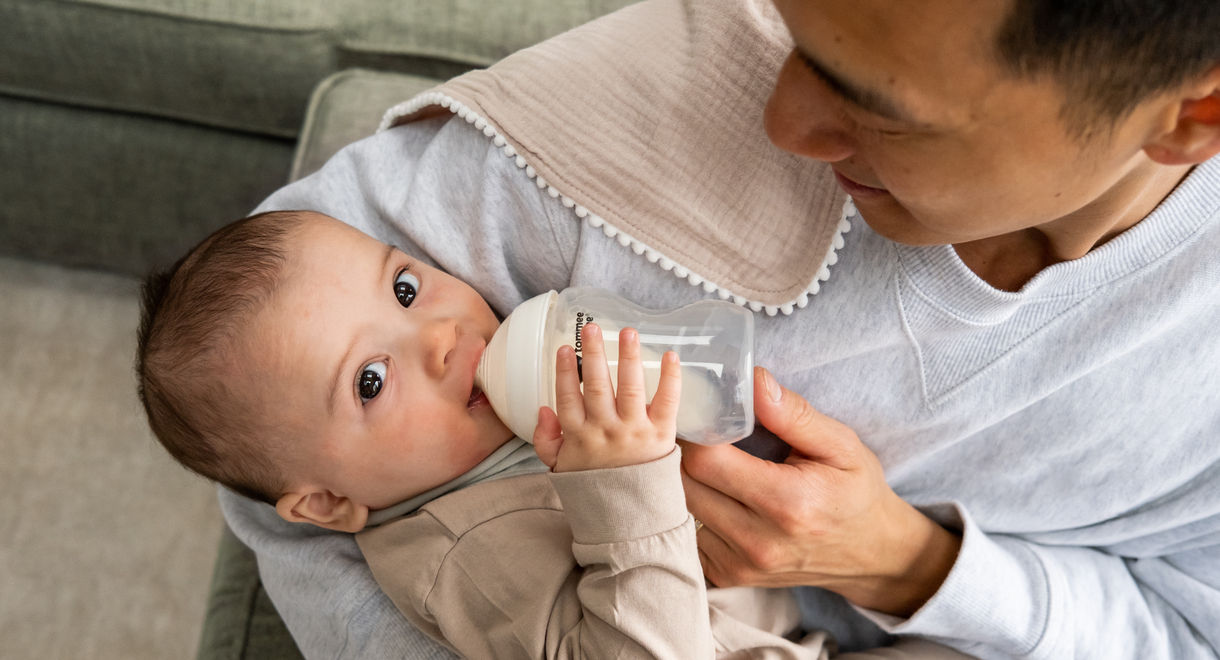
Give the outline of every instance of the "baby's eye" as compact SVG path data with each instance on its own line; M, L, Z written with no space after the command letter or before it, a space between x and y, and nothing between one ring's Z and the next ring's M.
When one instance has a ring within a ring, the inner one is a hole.
M394 283L394 291L397 298L401 305L405 308L410 306L417 295L420 284L418 279L411 273L407 270L402 270L396 277Z
M357 383L357 389L362 403L367 403L378 395L382 388L387 369L384 361L379 361L368 364L364 367Z

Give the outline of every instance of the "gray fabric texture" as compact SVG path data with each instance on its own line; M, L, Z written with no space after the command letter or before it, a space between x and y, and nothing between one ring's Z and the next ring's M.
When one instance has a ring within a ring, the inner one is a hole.
M625 4L629 0L447 0L404 2L397 0L273 0L0 0L0 253L137 275L168 264L208 232L245 213L284 182L312 89L329 74L352 67L397 70L436 82L477 67Z
M301 124L308 95L317 82L334 71L357 66L386 68L442 79L489 64L510 53L629 3L625 0L520 0L508 3L473 0L406 2L395 0L277 0L269 3L232 0L123 1L7 0L0 2L0 93L55 102L169 117L201 124L288 138L294 137Z
M95 267L131 275L142 275L153 265L167 265L213 229L246 214L259 200L286 180L292 152L292 142L272 138L244 135L159 119L37 103L0 96L0 254L58 262L65 265Z
M840 599L807 598L809 627L841 625L847 650L886 640L887 633L923 635L981 657L1207 658L1220 649L1220 446L1212 440L1220 423L1220 345L1213 330L1220 321L1220 158L1201 165L1148 219L1080 259L1051 266L1016 294L990 288L965 267L950 246L908 247L884 240L857 219L828 282L806 308L788 316L757 316L755 360L825 413L848 424L876 452L895 491L939 521L963 532L963 549L945 584L923 608L907 621L855 610ZM342 218L374 236L420 255L474 285L501 315L539 291L568 286L607 287L650 308L674 307L706 295L572 215L544 192L483 135L460 120L432 121L384 132L344 150L321 171L273 195L261 208L310 208ZM351 537L287 526L266 506L222 493L222 508L235 533L258 552L262 577L285 622L309 657L356 657L356 652L435 651L404 626L370 578Z

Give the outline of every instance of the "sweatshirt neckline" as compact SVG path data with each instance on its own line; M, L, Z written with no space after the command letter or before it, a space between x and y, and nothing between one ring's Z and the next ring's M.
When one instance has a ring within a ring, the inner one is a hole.
M1079 259L1055 264L1043 270L1015 293L994 288L968 268L951 245L927 246L910 246L894 243L902 270L921 295L945 311L969 321L981 323L999 322L1021 305L1036 301L1081 297L1100 287L1137 271L1159 260L1185 243L1208 223L1220 216L1220 159L1219 155L1197 166L1144 220Z

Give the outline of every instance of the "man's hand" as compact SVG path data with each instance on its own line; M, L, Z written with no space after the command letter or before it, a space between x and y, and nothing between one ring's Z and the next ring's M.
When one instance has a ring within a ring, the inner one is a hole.
M680 394L681 378L677 354L669 350L662 357L658 386L650 405L647 398L638 334L633 328L624 328L619 335L617 396L610 375L600 328L591 322L582 328L582 353L583 394L575 354L571 347L563 346L558 350L556 362L556 412L547 407L541 407L533 441L536 452L542 461L555 472L618 467L649 462L667 456L675 447L676 419Z
M730 445L707 447L683 443L684 482L689 510L703 525L697 536L705 574L715 585L820 586L835 591L859 606L901 616L913 614L941 585L956 559L961 539L935 523L897 496L887 484L879 461L848 427L814 410L803 398L781 387L765 369L756 368L754 403L758 421L793 448L783 464L760 460Z

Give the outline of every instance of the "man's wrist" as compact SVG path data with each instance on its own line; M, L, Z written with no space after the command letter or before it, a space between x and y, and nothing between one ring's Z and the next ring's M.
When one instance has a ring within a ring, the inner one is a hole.
M941 526L902 500L901 507L904 511L901 517L905 524L894 525L893 529L905 531L894 537L894 542L878 547L894 563L861 586L857 593L843 593L851 602L861 607L905 618L910 617L935 595L951 571L961 546L961 537Z

